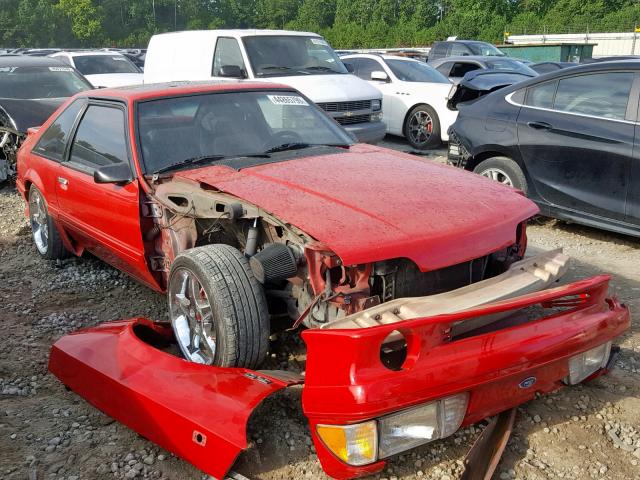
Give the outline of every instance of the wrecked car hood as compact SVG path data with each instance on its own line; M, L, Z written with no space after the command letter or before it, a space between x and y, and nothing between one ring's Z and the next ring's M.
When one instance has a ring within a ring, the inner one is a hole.
M506 71L476 70L466 74L458 84L452 86L448 96L447 107L452 110L456 110L459 103L470 101L495 91L532 78L532 76L516 71Z
M332 249L347 264L358 264L403 257L411 259L424 272L467 261L507 247L516 242L516 226L539 211L535 204L516 191L477 175L396 151L360 144L343 153L305 157L300 159L267 164L236 170L223 166L210 166L177 173L174 179L196 181L245 200L292 224Z

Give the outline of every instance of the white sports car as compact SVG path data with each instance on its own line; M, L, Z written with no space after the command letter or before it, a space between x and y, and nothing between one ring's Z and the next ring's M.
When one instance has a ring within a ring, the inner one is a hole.
M443 141L448 141L447 131L456 118L457 112L448 109L446 103L452 85L446 77L424 62L398 56L371 54L352 54L341 57L344 63L353 69L353 74L377 87L383 93L383 118L387 128L387 133L404 136L415 149L429 149L437 146Z

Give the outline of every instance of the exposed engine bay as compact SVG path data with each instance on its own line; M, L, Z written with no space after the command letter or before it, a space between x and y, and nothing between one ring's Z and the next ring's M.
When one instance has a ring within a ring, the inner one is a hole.
M273 330L301 325L311 328L319 328L347 316L395 299L439 294L470 285L505 272L512 263L522 259L526 246L525 224L518 226L517 242L508 248L462 263L423 273L411 260L400 258L359 265L343 265L340 258L324 245L293 226L284 222L256 206L210 187L175 178L157 185L153 197L147 196L141 207L147 259L160 284L166 286L172 261L182 251L202 245L223 243L235 247L248 257L253 274L263 286L267 297Z
M0 182L5 181L16 176L16 164L17 152L25 136L22 132L17 131L10 117L0 108Z

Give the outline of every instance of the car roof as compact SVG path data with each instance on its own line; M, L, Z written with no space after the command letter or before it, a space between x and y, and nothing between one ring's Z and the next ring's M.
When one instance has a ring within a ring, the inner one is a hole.
M185 34L186 33L192 36L208 36L212 37L220 35L224 35L236 37L265 36L306 36L321 37L319 34L311 32L293 31L285 30L253 29L217 29L213 30L191 30L170 32L153 35L157 37L161 37Z
M467 61L469 60L489 63L495 61L501 61L508 60L519 61L519 59L513 57L503 56L490 56L468 55L463 55L461 56L454 56L444 57L440 59L437 59L437 61L441 61L444 63L446 61Z
M297 91L289 86L275 83L247 81L216 80L218 81L190 82L174 82L151 84L145 84L103 89L90 90L77 94L76 97L86 97L100 99L118 100L131 102L193 94L253 90L284 90L292 92Z
M354 53L350 54L340 56L346 59L358 57L373 58L381 58L385 60L397 60L414 62L425 63L420 61L413 58L396 55L390 54L366 53Z
M572 76L577 74L598 72L603 71L630 70L635 70L640 69L640 60L635 60L622 60L601 62L586 64L577 64L573 66L541 74L538 76L507 87L502 90L507 94L510 92L529 87L529 86L567 76Z
M60 56L65 55L73 57L80 56L124 56L122 53L114 51L107 51L85 50L78 50L74 51L70 50L63 51L57 52L49 56L54 58Z
M63 65L61 61L57 59L49 57L26 56L20 55L12 56L0 57L0 67L17 67L40 66L46 67L49 66L58 66Z

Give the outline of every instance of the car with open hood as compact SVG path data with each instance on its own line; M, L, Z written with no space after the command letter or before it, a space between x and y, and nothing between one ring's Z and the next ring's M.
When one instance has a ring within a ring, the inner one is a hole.
M91 84L78 72L73 68L65 65L57 60L45 58L24 56L0 56L0 183L15 175L16 154L29 128L41 125L63 103L65 99L78 93L92 88Z
M615 359L613 341L629 327L629 310L607 294L609 276L601 275L556 287L568 265L568 257L558 250L526 258L526 220L539 211L534 203L516 191L473 174L396 151L353 142L349 135L306 97L290 87L262 82L166 84L91 91L71 98L42 128L28 137L19 153L17 186L26 203L36 251L49 260L89 251L168 297L169 323L138 318L111 322L63 336L52 347L48 368L68 387L111 416L217 478L224 478L240 451L247 447L246 424L255 407L267 396L291 385L302 385L302 404L321 465L334 478L353 478L381 471L387 459L413 447L451 435L460 427L513 408L537 395L605 373ZM307 351L303 372L264 368L271 335L284 331L301 336Z

